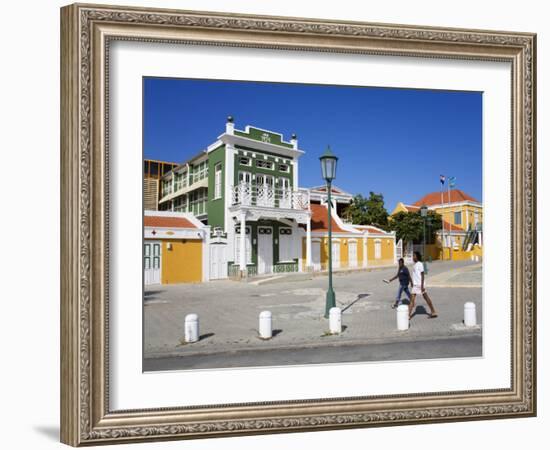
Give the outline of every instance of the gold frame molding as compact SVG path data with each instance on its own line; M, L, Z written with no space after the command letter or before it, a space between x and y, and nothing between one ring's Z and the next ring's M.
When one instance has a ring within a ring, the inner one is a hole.
M288 432L532 416L536 415L536 175L535 140L536 35L528 33L426 27L220 13L75 4L61 8L61 441L74 446L154 440ZM108 214L108 151L107 68L109 41L129 40L262 48L411 56L415 57L505 61L512 64L512 137L512 220L511 227L512 257L512 327L511 384L510 389L308 400L148 410L110 411L108 390Z

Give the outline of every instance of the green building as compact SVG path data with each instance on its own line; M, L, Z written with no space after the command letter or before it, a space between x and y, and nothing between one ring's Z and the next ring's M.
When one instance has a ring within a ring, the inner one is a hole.
M298 187L299 158L304 153L298 146L296 135L286 142L280 133L249 126L242 130L235 129L232 117L228 117L225 130L213 143L194 157L172 169L161 178L159 210L191 213L211 229L210 246L210 279L280 272L301 271L302 241L305 242L305 267L311 266L311 212L309 206L309 191Z

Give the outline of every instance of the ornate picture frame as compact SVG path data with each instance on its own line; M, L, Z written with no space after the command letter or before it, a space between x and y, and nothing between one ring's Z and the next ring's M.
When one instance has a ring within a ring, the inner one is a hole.
M536 415L536 208L536 35L527 33L425 27L219 13L75 4L61 8L61 441L74 446L170 439L183 439L252 434L303 431L532 416ZM207 45L330 52L509 62L512 68L511 96L512 100L512 183L511 240L512 244L511 385L509 389L304 400L121 411L112 411L109 405L108 200L108 152L109 118L107 110L109 45L115 40L174 43L199 43Z

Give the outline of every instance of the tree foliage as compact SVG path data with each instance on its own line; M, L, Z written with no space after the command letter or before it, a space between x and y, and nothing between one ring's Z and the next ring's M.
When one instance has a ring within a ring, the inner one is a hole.
M389 223L389 229L396 232L396 236L397 240L401 239L405 242L422 241L423 237L423 228L424 220L419 212L405 212L401 211L390 218ZM426 219L426 242L429 243L434 242L436 232L441 229L442 220L441 215L436 213L433 211L428 211Z
M381 228L386 229L388 225L388 213L384 205L384 199L382 194L378 194L371 191L367 199L360 194L355 195L351 204L346 209L343 214L344 218L354 224L361 225L373 225Z

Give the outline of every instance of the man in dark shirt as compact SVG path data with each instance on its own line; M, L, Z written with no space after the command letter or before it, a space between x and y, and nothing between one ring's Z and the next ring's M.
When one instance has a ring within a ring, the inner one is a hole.
M411 283L411 278L410 273L408 269L404 264L404 259L400 258L398 261L398 271L395 276L388 280L383 280L387 283L389 283L396 279L399 279L399 286L395 302L392 306L392 308L397 308L401 303L401 296L404 291L410 302L411 296L408 285Z

